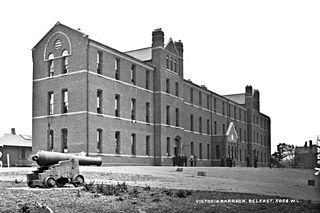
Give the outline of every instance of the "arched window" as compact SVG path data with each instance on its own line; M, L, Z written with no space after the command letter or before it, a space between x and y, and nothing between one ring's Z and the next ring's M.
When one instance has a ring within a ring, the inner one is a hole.
M65 49L62 53L62 74L64 74L68 73L68 51L66 50Z
M53 53L50 53L48 57L49 61L48 59L48 77L50 77L54 75L54 57Z

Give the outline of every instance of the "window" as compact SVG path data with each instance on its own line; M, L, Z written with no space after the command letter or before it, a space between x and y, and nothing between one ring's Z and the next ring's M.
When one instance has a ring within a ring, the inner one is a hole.
M207 144L207 159L210 159L210 144Z
M194 142L191 141L191 145L190 152L191 155L194 155Z
M131 67L131 83L134 85L136 85L136 66L133 64Z
M239 152L240 156L239 154L240 160L241 162L242 160L242 152L241 148Z
M217 135L217 121L214 121L214 135Z
M48 59L49 57L48 66L48 77L50 77L54 75L54 56L51 52L51 54L49 54Z
M214 99L214 112L216 112L216 108L217 104L216 106L217 101L215 97Z
M67 146L68 138L68 131L67 129L63 129L61 130L62 140L62 153L68 152L68 144Z
M190 116L190 130L193 131L194 131L194 122L193 124L194 121L192 113Z
M246 123L247 119L247 113L248 112L244 111L244 120Z
M132 98L131 101L131 120L136 120L136 99Z
M97 129L97 130L96 134L97 132L96 138L97 136L97 153L101 153L103 152L102 147L102 129Z
M222 131L223 131L222 133L224 136L225 132L225 124L223 124L222 127Z
M150 103L148 102L146 102L146 122L149 123L150 121Z
M177 72L177 60L175 58L174 63L174 72L178 73Z
M242 129L240 127L239 132L240 141L242 141Z
M176 126L179 127L179 108L177 108L175 109L176 119Z
M190 88L190 102L193 103L193 88Z
M244 141L247 141L247 133L245 129L244 132Z
M166 78L166 93L168 93L169 95L170 91L170 79L168 78Z
M48 130L48 151L54 151L54 134L53 130Z
M53 91L49 91L51 92L48 92L48 115L53 115L54 113L54 95Z
M146 155L149 156L150 156L150 136L148 136L150 135L146 136Z
M102 90L97 90L97 100L96 98L97 102L96 105L97 103L97 113L101 114L102 112Z
M256 121L255 119L255 115L253 115L253 121L254 125Z
M98 74L102 74L103 63L102 60L102 52L98 51L97 54L97 61L96 66L97 72Z
M253 131L253 142L255 142L255 135L256 137L255 131Z
M179 84L177 81L175 84L175 94L178 98L179 94Z
M242 111L239 107L239 119L241 122L242 118Z
M170 125L170 106L167 105L166 108L166 124L169 125Z
M210 109L210 95L207 95L207 109Z
M68 91L67 89L63 89L62 92L62 113L67 113L68 111L69 106L68 101Z
M117 58L115 60L115 78L116 80L120 80L120 60L121 59Z
M202 159L202 143L199 143L199 159Z
M150 70L146 70L146 89L150 89Z
M66 50L64 50L62 54L62 74L64 74L68 73L68 58L67 54L68 56L68 51Z
M216 159L220 159L220 146L218 145L216 145Z
M199 133L202 133L202 117L199 117Z
M166 146L167 150L167 156L170 156L171 155L170 150L170 138L168 137L166 138L167 142L167 148Z
M231 146L231 158L234 158L234 148L235 147Z
M120 95L116 94L115 97L115 115L116 117L120 117Z
M225 115L225 104L226 103L222 102L222 114Z
M167 54L166 59L166 69L169 69L169 56Z
M260 142L262 146L263 144L262 133L260 136Z
M238 118L237 117L237 112L236 114L237 110L236 112L237 109L235 105L234 107L234 119Z
M26 159L26 151L25 147L21 147L20 150L20 159Z
M201 107L202 103L202 94L199 90L199 104Z
M207 134L210 134L210 121L211 120L207 119Z
M136 155L136 134L131 134L131 153L132 155Z
M173 58L171 56L170 61L170 70L174 71L173 70Z
M120 154L120 147L121 149L120 144L120 133L121 132L117 131L115 133L115 152L116 154Z

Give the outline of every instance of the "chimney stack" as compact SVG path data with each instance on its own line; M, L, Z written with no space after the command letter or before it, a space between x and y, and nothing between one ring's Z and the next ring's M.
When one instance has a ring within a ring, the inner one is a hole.
M312 148L312 140L309 140L309 147Z
M164 33L161 28L157 28L159 29L155 29L152 33L152 47L159 47L159 46L163 47L164 45Z
M178 42L174 42L175 45L177 49L178 53L180 57L183 57L183 44L180 39Z
M252 86L250 85L251 86L247 85L245 89L246 93L244 94L247 96L252 96Z
M15 128L11 128L11 133L12 135L16 135L16 133Z

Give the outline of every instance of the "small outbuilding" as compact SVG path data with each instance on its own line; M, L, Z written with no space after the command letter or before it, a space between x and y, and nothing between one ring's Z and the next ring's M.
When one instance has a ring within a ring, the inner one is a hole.
M6 133L1 137L0 138L0 167L5 166L3 167L14 166L31 166L32 162L31 160L32 148L32 140L31 136L27 135L17 134L16 135L15 128L11 128L11 133Z

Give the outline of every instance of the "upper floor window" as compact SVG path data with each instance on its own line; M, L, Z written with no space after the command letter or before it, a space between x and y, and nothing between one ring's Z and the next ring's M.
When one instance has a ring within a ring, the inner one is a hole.
M116 94L115 97L115 115L116 117L120 117L120 95Z
M210 109L210 96L211 95L207 94L207 109Z
M54 95L53 91L49 91L51 92L48 92L48 115L50 115L54 114Z
M166 93L168 93L169 95L170 91L170 79L168 78L166 78Z
M62 74L64 74L68 73L68 51L66 50L64 50L62 54Z
M62 92L62 113L67 113L68 111L69 106L68 99L68 91L67 89L63 89Z
M149 123L150 121L150 103L148 102L146 102L146 122Z
M146 89L150 89L150 70L146 70Z
M131 101L131 120L136 120L136 99L132 98Z
M178 96L179 96L179 84L177 81L175 84L175 95Z
M217 101L215 97L214 99L214 103L212 104L214 104L213 111L216 112L216 108L217 104L216 105Z
M202 103L202 94L200 90L199 92L199 104L201 107Z
M225 115L225 104L226 103L222 102L222 114Z
M168 104L166 107L166 124L169 125L170 125L170 107Z
M102 149L102 129L97 129L97 137L96 135L97 139L97 153L102 153L103 152Z
M51 54L49 54L48 59L49 59L48 64L48 77L50 77L54 75L54 56L51 52Z
M199 143L199 159L202 159L202 143Z
M190 130L193 131L194 129L194 118L192 113L190 116Z
M190 88L190 102L193 103L193 88Z
M179 127L179 108L177 108L175 109L176 117L176 126Z
M202 117L199 117L199 133L202 133Z
M167 54L166 59L166 69L169 69L169 56Z
M170 70L174 71L173 70L173 58L171 56L170 61Z
M121 59L117 58L115 60L115 78L116 80L120 80L120 60Z
M174 72L178 73L177 72L177 60L175 58L174 63Z
M103 65L102 56L103 56L102 52L98 51L97 54L97 62L96 66L97 72L98 74L102 74Z
M214 121L214 135L217 135L217 121Z
M102 113L102 97L103 95L102 90L97 90L97 113Z
M133 64L131 67L131 83L134 85L136 85L136 65Z
M211 120L207 119L207 134L210 134L210 121Z
M238 118L237 117L237 109L235 105L234 107L234 119Z

